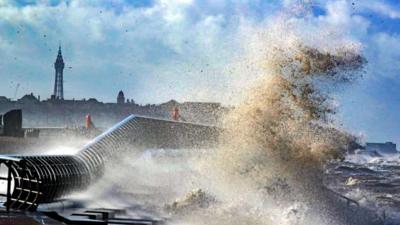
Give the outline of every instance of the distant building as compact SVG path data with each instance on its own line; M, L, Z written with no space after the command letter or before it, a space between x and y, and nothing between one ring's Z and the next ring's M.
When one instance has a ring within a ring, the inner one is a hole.
M100 102L96 99L94 98L90 98L86 101L88 103L97 104Z
M4 96L0 96L0 103L7 103L11 101L10 99Z
M208 102L188 102L180 103L174 100L169 101L161 104L148 104L144 105L138 104L132 99L125 98L123 91L119 91L117 97L117 103L104 103L93 98L77 100L75 99L64 99L63 84L63 75L64 63L61 50L61 46L59 46L57 57L54 64L55 72L55 76L54 91L49 99L42 99L38 96L36 97L33 93L25 95L18 100L10 99L5 96L0 96L0 114L3 114L13 109L21 109L23 112L23 122L25 127L50 127L81 126L85 121L84 119L89 113L91 117L96 119L96 126L101 127L108 127L132 114L142 115L160 118L171 118L171 111L175 106L179 111L179 117L191 122L206 124L218 124L221 117L231 109L223 107L218 103Z
M161 104L161 105L168 108L172 109L172 108L177 106L178 104L178 102L176 100L172 99L169 101Z
M33 104L41 102L33 95L33 93L25 95L21 98L17 100L19 101L16 101L21 104Z
M125 99L124 94L122 91L123 90L120 90L117 97L117 103L120 104L124 104L125 103Z
M55 78L54 91L52 96L50 97L53 99L62 100L64 99L63 84L63 75L64 63L61 50L61 46L59 46L58 54L56 60L54 64L55 72Z
M231 108L219 107L216 108L217 104L200 102L180 103L176 101L172 100L168 102L160 104L150 104L142 105L136 104L131 98L129 105L127 102L123 92L118 93L118 103L104 103L93 98L77 100L75 99L60 100L50 99L39 101L38 97L31 93L26 95L15 101L8 99L5 97L0 97L0 115L13 109L22 109L23 113L23 127L47 127L82 126L85 122L84 118L89 113L96 121L96 127L108 127L132 114L161 118L165 118L170 119L172 107L177 107L182 118L189 122L205 124L211 124L215 125L219 123L219 119L228 112Z
M387 142L385 143L366 143L366 144L365 148L367 152L368 151L373 152L374 151L378 153L388 154L392 154L397 153L396 144L395 144L391 142Z

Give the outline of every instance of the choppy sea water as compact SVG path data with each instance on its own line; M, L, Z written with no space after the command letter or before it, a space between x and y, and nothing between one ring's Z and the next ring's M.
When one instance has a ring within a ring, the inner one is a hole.
M342 161L333 162L327 166L324 183L327 187L339 193L360 203L361 206L368 207L378 214L381 219L387 224L400 224L400 154L383 155L375 154L371 154L361 151L357 151L353 154L350 154Z
M99 208L116 208L129 210L131 216L158 218L170 220L172 215L165 214L166 207L175 201L180 199L200 187L207 191L207 184L198 173L196 166L196 161L215 150L173 150L155 149L130 157L124 157L120 160L118 165L114 164L106 173L104 178L87 192L79 198L87 203L86 207ZM391 225L400 224L400 155L372 155L359 153L349 155L342 161L335 161L327 165L324 177L325 186L337 193L357 201L362 208L366 207L378 214L384 225ZM282 216L287 215L282 212Z

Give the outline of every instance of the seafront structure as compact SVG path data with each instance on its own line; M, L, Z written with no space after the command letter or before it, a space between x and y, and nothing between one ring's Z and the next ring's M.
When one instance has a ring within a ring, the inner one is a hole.
M63 77L64 63L61 50L61 44L59 47L58 54L56 60L54 64L55 71L55 75L54 92L52 96L51 97L52 99L56 99L63 100L64 98L63 81Z

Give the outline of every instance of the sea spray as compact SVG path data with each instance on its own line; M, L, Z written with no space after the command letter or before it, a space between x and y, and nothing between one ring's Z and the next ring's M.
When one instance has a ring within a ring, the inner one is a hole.
M246 100L229 113L223 121L225 131L221 139L220 147L214 156L204 161L202 170L215 184L209 191L222 203L210 211L218 217L219 224L238 224L246 218L254 224L361 224L374 223L374 217L360 216L364 215L361 209L356 212L339 200L341 197L327 190L323 185L322 179L324 166L330 160L340 158L356 139L350 135L335 128L332 122L332 114L336 111L330 94L333 90L356 80L361 76L366 61L361 55L361 47L356 43L346 43L328 48L321 48L321 42L316 45L302 39L302 35L297 35L295 30L288 30L284 23L277 23L263 32L258 32L258 47L262 47L255 56L253 66L257 66L264 72L257 85L247 93ZM220 219L231 213L231 218L222 223Z
M315 48L305 46L298 40L293 41L277 42L268 41L269 53L261 62L266 71L265 77L260 79L260 85L252 89L246 101L237 107L226 117L224 122L225 132L221 140L221 147L215 162L221 168L226 171L251 177L254 171L267 169L263 175L256 172L255 176L262 175L262 180L268 180L268 176L284 176L291 181L296 181L300 174L302 184L306 178L304 175L312 174L311 179L319 179L319 172L326 161L340 155L348 147L350 136L344 133L334 131L328 119L334 109L330 103L330 97L327 92L320 88L321 82L337 85L351 81L356 77L364 62L363 58L353 49L340 46L337 51L323 52ZM289 33L287 39L293 38Z
M243 93L245 100L238 105L225 117L223 123L224 131L217 149L205 152L196 160L183 158L166 164L171 159L169 153L163 156L163 164L153 162L151 156L148 163L143 164L143 159L130 159L109 171L118 171L122 176L121 192L131 193L135 201L144 193L134 194L146 188L146 199L142 203L150 208L165 203L164 211L172 216L168 222L175 224L213 224L218 225L249 224L285 225L310 224L314 225L375 224L373 215L367 215L363 209L347 205L343 198L329 191L324 187L322 179L324 167L328 161L338 158L354 143L355 138L335 127L332 116L335 111L334 102L331 92L356 80L362 75L363 67L366 62L361 53L361 48L358 43L345 40L331 43L329 37L325 39L308 36L282 21L274 21L275 23L256 31L254 42L244 42L251 46L246 63L261 75L255 85L248 92ZM100 188L104 190L109 181L116 182L114 173L110 173L109 179ZM125 203L132 204L130 199L124 197ZM177 168L169 169L179 165L179 174ZM116 198L117 194L113 194L111 198ZM135 167L131 170L128 165Z

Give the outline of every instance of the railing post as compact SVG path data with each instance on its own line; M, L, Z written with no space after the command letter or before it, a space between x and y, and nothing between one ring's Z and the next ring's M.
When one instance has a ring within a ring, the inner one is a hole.
M11 192L10 194L11 190L11 165L10 161L6 161L6 165L8 169L7 184L7 195L6 208L8 214L10 210L11 196Z

